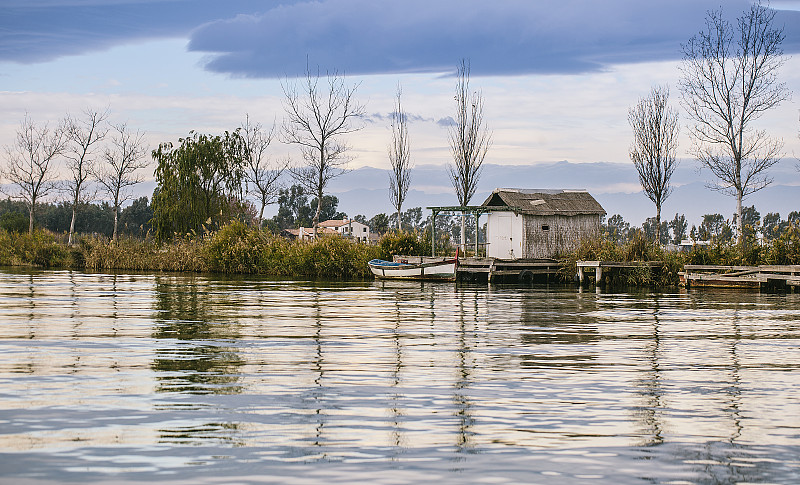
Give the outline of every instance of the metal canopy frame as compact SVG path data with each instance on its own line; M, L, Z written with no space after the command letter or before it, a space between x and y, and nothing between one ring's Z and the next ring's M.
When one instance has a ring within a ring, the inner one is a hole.
M461 212L460 216L467 214L472 214L476 217L475 233L475 254L477 258L479 245L478 242L479 218L481 214L487 213L498 209L494 207L480 206L435 206L426 208L432 211L432 222L431 227L432 231L432 256L436 257L435 248L436 239L435 224L437 215L442 212ZM466 243L462 242L462 243L466 249Z

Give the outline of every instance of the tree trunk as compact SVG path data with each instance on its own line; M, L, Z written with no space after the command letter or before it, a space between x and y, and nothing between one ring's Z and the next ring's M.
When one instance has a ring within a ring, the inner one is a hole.
M73 237L75 229L76 217L76 205L73 205L72 213L72 217L70 227L68 239L68 244L70 247L73 243Z
M742 205L743 195L743 189L737 189L737 239L740 246L742 245L744 240L743 235Z
M118 236L118 228L119 210L119 206L117 201L115 201L114 210L114 219L113 234L112 239L117 242Z
M318 194L318 202L316 211L314 216L312 220L313 228L313 239L316 240L317 238L319 221L321 213L322 197L321 190Z
M263 214L265 209L266 203L262 197L262 199L261 208L259 213L258 226L259 229L262 228L263 222Z
M461 250L463 255L466 255L466 223L465 225L466 217L466 212L462 211L461 224L461 233L460 235L461 239L460 243L461 243L462 250Z
M30 206L29 211L29 234L32 235L34 230L35 208L35 199L33 199Z
M398 207L397 216L397 227L398 231L400 231L402 230L401 225L401 213L399 208Z
M656 224L655 239L658 245L661 245L660 233L661 211L661 205L657 203L656 208L657 206Z

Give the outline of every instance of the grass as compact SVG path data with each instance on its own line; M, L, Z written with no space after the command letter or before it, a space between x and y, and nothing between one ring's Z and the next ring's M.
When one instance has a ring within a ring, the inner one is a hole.
M233 221L218 231L202 236L180 238L161 244L151 239L121 238L115 242L100 236L84 237L78 245L70 247L63 243L63 236L39 229L31 235L0 230L0 265L26 265L48 268L67 268L100 271L122 270L170 272L212 272L230 274L254 274L300 278L347 280L372 278L366 262L374 258L388 259L394 254L429 254L431 244L423 234L393 232L384 236L375 247L334 236L325 237L313 242L291 241ZM678 285L678 273L685 264L730 265L800 265L800 226L793 225L779 237L764 246L747 240L743 247L714 241L708 248L695 247L690 252L669 252L638 235L621 245L602 236L582 241L576 250L561 256L560 279L571 282L577 272L577 260L597 260L641 263L631 270L608 274L606 284L630 286L657 287Z
M98 271L107 270L161 271L176 272L213 272L231 274L255 274L322 279L363 279L371 276L367 264L370 259L386 257L380 246L370 246L350 241L338 236L323 237L313 242L290 241L257 229L252 229L239 222L233 222L216 232L201 236L180 238L161 244L151 239L121 238L116 242L100 236L84 237L78 245L70 247L63 243L61 236L39 229L32 235L9 232L0 230L0 265L26 265L49 268L68 268Z
M714 241L707 247L694 246L689 252L677 252L669 251L647 240L637 232L630 241L620 244L602 236L582 241L576 250L560 256L562 262L559 275L562 281L571 281L577 271L577 261L611 261L631 263L640 263L634 269L605 275L605 284L625 286L656 287L676 286L678 282L678 273L687 264L720 265L744 265L748 266L771 265L800 265L800 226L792 225L779 237L762 246L752 239L744 242L742 246L735 244ZM659 262L654 267L651 262Z

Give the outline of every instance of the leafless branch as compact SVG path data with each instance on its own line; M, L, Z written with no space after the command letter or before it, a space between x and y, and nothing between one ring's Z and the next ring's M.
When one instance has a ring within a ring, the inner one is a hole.
M637 170L640 182L645 193L656 206L656 228L660 228L662 204L672 192L673 188L669 182L678 164L676 157L679 130L678 123L678 113L668 106L669 94L669 87L653 87L648 98L641 98L635 107L629 108L628 119L635 137L629 152L631 159ZM657 238L660 233L656 231Z
M757 2L738 19L735 26L724 19L721 11L709 12L706 22L706 28L683 45L684 58L680 83L683 105L694 122L690 132L695 144L694 151L702 166L707 167L719 181L713 187L737 198L737 228L740 242L742 237L742 199L770 184L772 180L767 173L768 169L780 160L783 143L768 136L765 131L755 129L752 124L765 112L777 106L791 95L786 85L778 80L779 71L785 62L781 45L785 36L782 29L774 26L775 11Z
M390 188L390 200L397 213L397 228L401 230L401 209L410 185L410 171L412 166L410 156L410 140L408 130L408 119L402 108L401 102L402 88L398 85L396 96L396 102L395 109L391 116L392 138L388 151L389 159L392 169L389 174Z
M263 214L266 206L276 202L281 188L278 180L289 165L289 159L271 160L266 153L273 140L275 126L266 131L259 122L251 123L249 114L241 128L242 146L246 169L245 180L249 188L248 193L257 198L260 203L259 226L263 220Z
M470 65L463 58L457 68L457 78L455 99L456 103L456 114L455 125L448 131L453 162L447 166L447 171L455 190L460 206L467 206L476 191L481 172L482 164L491 144L491 135L484 124L483 115L484 100L480 91L471 91L469 83ZM465 218L461 217L461 244L465 245Z
M64 184L64 189L67 194L72 205L72 216L67 244L72 244L79 204L89 202L94 198L94 194L86 190L86 183L94 169L97 145L106 137L108 130L103 124L109 115L108 110L101 112L87 108L80 119L68 116L65 121L66 135L68 142L65 154L70 177Z
M50 193L57 188L56 181L55 161L57 157L63 154L67 140L63 126L50 130L46 123L42 125L37 125L26 115L17 131L13 146L5 146L6 158L6 165L1 169L2 176L10 182L11 187L4 191L11 197L22 200L29 208L29 233L33 233L35 218L36 204Z
M113 240L118 239L118 224L120 208L124 202L131 199L133 195L126 189L141 182L143 177L136 172L148 166L148 162L145 158L148 150L144 143L144 133L138 130L132 131L126 123L114 125L109 146L105 151L103 157L105 162L95 170L94 174L98 182L113 202L114 212L114 221Z
M343 76L334 71L326 76L327 86L320 86L319 70L313 75L307 66L305 79L294 83L282 82L286 117L280 134L283 142L300 146L304 165L290 169L293 178L311 193L317 196L318 204L313 220L315 237L321 211L322 198L326 187L330 180L346 172L348 146L342 141L343 137L361 129L361 125L356 122L364 115L365 107L356 101L355 94L358 84L351 86L347 85Z

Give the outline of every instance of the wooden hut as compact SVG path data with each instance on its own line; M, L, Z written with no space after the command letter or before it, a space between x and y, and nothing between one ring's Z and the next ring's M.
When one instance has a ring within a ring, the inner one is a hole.
M502 259L541 259L552 258L560 253L575 249L582 239L596 234L600 231L601 219L606 213L600 204L585 190L553 189L503 189L495 189L482 205L487 215L487 256Z

